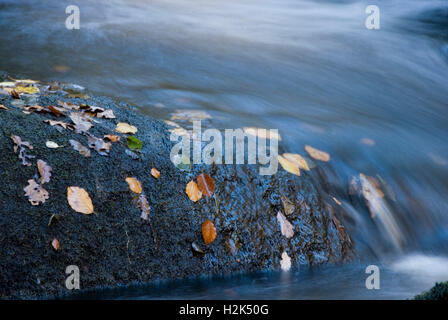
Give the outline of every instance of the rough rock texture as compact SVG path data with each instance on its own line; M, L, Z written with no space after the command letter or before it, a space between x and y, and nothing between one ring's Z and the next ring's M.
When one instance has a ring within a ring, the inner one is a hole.
M418 295L413 298L416 300L440 300L447 301L448 299L448 282L439 282L441 283L436 283L431 289Z
M113 120L100 119L89 132L98 137L112 133L118 121L130 123L139 129L136 135L143 143L142 158L136 161L125 153L126 145L114 142L109 156L102 156L92 149L90 158L83 157L69 145L69 139L75 139L87 147L87 138L70 130L59 131L42 121L49 119L71 122L69 118L57 118L48 114L23 114L21 102L0 94L0 102L10 110L0 110L0 226L0 298L46 297L71 293L65 287L65 270L68 265L77 265L81 270L81 289L151 281L240 272L279 269L282 251L286 251L291 258L293 268L330 262L335 263L350 259L353 255L352 243L334 215L334 209L324 201L309 175L295 176L280 169L274 176L259 176L257 166L232 165L194 166L191 172L180 171L170 161L169 154L172 144L165 124L142 115L128 105L114 102L108 98L71 99L55 94L39 97L36 102L42 105L57 105L58 99L75 103L86 103L112 109L118 118ZM43 205L32 206L25 196L23 189L37 173L37 159L45 160L54 170L50 181L43 186L51 196ZM215 180L217 201L213 198L203 198L194 204L186 195L184 186L202 172L206 172ZM95 214L84 215L71 210L66 198L67 186L80 186L88 191L95 207ZM143 220L125 180L129 175L141 181L151 207L150 222ZM278 211L283 211L281 195L288 198L295 206L294 212L286 217L294 225L295 235L290 240L282 236L276 215ZM29 153L35 156L30 167L23 166L13 149L12 133L35 146ZM213 221L218 235L213 243L207 246L202 241L201 224L207 218ZM49 149L44 145L48 139L66 147L58 149ZM161 173L158 181L150 175L150 169L155 166ZM59 239L60 248L57 252L50 246L53 238ZM192 251L193 241L204 251L205 255ZM54 213L61 217L48 226L49 220ZM127 141L122 133L122 141Z

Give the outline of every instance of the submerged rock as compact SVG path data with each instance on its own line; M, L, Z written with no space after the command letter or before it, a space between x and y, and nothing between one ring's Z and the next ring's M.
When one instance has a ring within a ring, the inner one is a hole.
M37 103L43 106L57 105L58 99L78 104L85 103L113 110L117 119L97 119L89 132L96 137L112 134L118 122L126 122L139 128L135 136L143 142L141 153L131 158L125 143L113 143L107 157L95 152L88 159L71 147L69 142L72 138L87 146L87 137L68 129L59 131L43 121L47 119L70 122L70 118L58 118L52 115L33 112L29 114L22 113L22 106L12 103L10 96L0 95L0 103L10 109L0 112L0 179L0 298L42 297L71 293L65 286L66 268L72 264L80 268L80 289L91 289L96 287L124 285L129 283L207 275L280 269L284 252L290 257L292 269L317 264L343 262L353 257L353 247L349 237L334 215L334 210L322 200L318 188L305 172L299 178L280 169L276 175L260 176L256 165L193 165L190 172L179 170L170 160L171 143L168 129L164 123L139 114L133 107L101 97L93 97L86 100L51 93L39 97ZM33 144L32 154L50 165L53 170L50 182L44 184L50 198L41 205L31 206L22 190L37 173L36 164L25 168L14 152L11 138L12 133ZM214 179L216 199L210 196L193 203L184 192L186 184L204 171ZM65 196L68 186L77 186L86 190L92 198L95 214L83 215L71 209ZM148 221L141 219L139 209L135 204L135 196L124 179L128 177L135 177L141 182L151 208ZM289 240L281 234L277 213L284 210L285 200L288 204L287 220L294 226L294 234ZM200 225L209 218L216 228L217 236L212 244L204 245ZM45 147L48 139L66 147L55 149ZM161 172L157 180L150 174L154 166ZM60 242L57 252L50 244L55 237Z

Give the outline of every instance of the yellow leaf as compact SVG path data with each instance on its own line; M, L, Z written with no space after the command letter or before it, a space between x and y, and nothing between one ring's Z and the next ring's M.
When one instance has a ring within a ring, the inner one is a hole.
M91 199L89 195L85 189L74 186L67 188L67 199L69 204L73 210L80 213L87 214L91 214L94 212L94 208Z
M115 130L118 132L128 134L135 134L138 130L135 126L129 125L130 124L119 122L121 123L118 123Z
M191 200L194 202L198 201L202 196L202 192L199 189L197 185L194 181L190 181L187 185L186 188L186 192L190 200Z
M285 170L298 176L300 176L300 169L298 165L287 159L279 155L278 158L278 160L283 168Z
M314 148L310 146L306 145L305 148L305 149L309 154L314 159L326 162L330 161L330 156L329 154L325 152Z
M154 178L158 179L160 175L160 173L156 168L152 168L151 170L151 174Z
M23 87L25 86L16 86L14 90L18 93L22 93L31 94L39 93L39 89L37 87L31 86Z
M128 177L127 179L126 177L126 182L128 183L129 187L130 188L132 192L139 194L143 191L141 183L136 179L132 177Z
M286 153L285 154L284 152L283 157L290 161L294 163L301 169L303 169L307 171L310 171L310 168L305 158L298 154Z

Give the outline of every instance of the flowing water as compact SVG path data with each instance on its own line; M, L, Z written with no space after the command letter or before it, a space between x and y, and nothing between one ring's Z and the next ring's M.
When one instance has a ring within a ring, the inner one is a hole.
M448 278L448 236L448 45L448 3L444 0L404 0L372 1L380 7L381 30L367 30L365 9L370 2L353 0L121 0L75 1L80 8L81 30L65 29L65 9L69 2L56 0L0 1L0 70L45 81L57 80L80 84L93 93L111 96L137 106L141 112L162 119L170 119L175 114L196 112L205 117L204 126L222 129L244 127L278 128L282 138L281 145L286 151L303 154L303 145L308 144L331 153L332 160L323 172L325 191L341 200L345 213L344 223L352 235L363 261L360 265L305 271L288 277L276 274L209 280L215 283L202 291L186 282L171 297L215 295L218 287L244 292L244 297L260 297L281 292L283 298L370 297L365 291L363 271L369 260L384 265L385 281L382 293L372 297L404 298L430 287L428 280ZM387 196L370 205L376 217L370 218L369 212L348 197L347 188L350 177L361 173L374 177L380 181ZM146 293L142 287L137 297L156 297L148 286ZM425 271L436 269L437 277L427 277ZM345 296L339 289L341 285L351 289ZM267 289L261 290L253 283L262 283Z

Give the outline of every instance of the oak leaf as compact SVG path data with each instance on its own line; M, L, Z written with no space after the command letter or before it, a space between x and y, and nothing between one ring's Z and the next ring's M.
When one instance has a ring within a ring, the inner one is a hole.
M75 125L75 130L77 133L81 133L86 132L93 126L91 122L80 113L72 112L70 114L70 118L73 122Z
M40 203L44 203L49 197L49 193L40 185L33 179L29 179L31 180L28 180L28 184L29 185L24 188L25 194L28 198L30 202L33 206L36 206L40 204Z
M79 142L75 140L69 140L70 144L72 145L73 149L77 151L82 155L85 157L90 157L91 155L90 150L86 147L84 146Z
M40 176L40 181L41 185L50 181L51 173L52 169L46 162L42 160L38 160L37 163L38 169Z
M95 136L88 136L88 146L93 149L97 151L100 155L107 156L108 156L112 145L111 146L111 142L105 142L103 139L94 137Z
M28 148L29 150L33 150L33 146L28 142L26 141L22 141L21 137L13 135L11 135L11 139L13 140L14 144L14 151L16 154L19 150L19 157L22 161L22 165L29 166L33 165L29 161L29 159L35 158L35 156L26 154L26 149L24 148Z

